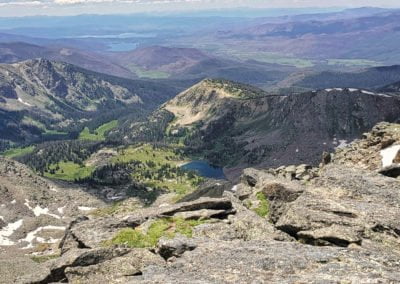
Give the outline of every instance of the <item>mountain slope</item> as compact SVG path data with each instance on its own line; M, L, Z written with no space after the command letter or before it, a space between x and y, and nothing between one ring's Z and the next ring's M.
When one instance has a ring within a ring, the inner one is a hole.
M141 48L128 52L124 52L119 54L115 54L115 56L120 62L126 66L132 65L136 65L147 70L155 70L170 73L178 73L196 64L201 61L209 58L210 57L195 48L181 48L157 46L152 46Z
M386 66L369 68L353 72L343 72L327 71L305 74L302 76L296 75L297 78L294 82L289 83L293 86L311 89L324 88L333 88L337 87L346 88L362 88L375 89L400 81L400 65L395 65L391 66ZM285 79L290 82L290 78ZM284 85L284 81L279 84Z
M28 271L37 273L38 264L30 259L36 257L40 259L42 254L46 255L42 259L54 258L58 252L58 244L61 240L69 223L88 209L99 208L105 206L105 202L88 190L74 185L53 182L38 176L24 165L17 162L0 157L0 235L0 267L1 282L9 283L8 277L16 270L20 270L19 275Z
M0 65L0 114L2 119L0 124L1 134L1 139L9 139L15 142L35 140L43 132L50 130L70 131L76 126L89 121L101 113L103 118L112 117L120 117L123 113L149 110L153 108L175 94L175 88L148 81L134 81L92 72L69 64L49 61L42 59L37 59L9 65ZM25 131L32 135L26 135Z
M168 102L151 117L159 117L155 121L163 121L165 134L172 141L180 141L185 144L189 153L200 155L213 163L227 167L240 168L248 165L267 166L279 166L286 163L318 163L322 151L330 151L356 138L380 121L398 121L400 111L400 100L398 96L382 94L356 89L331 89L308 92L301 94L275 96L255 88L227 81L217 80L205 80L184 92ZM133 141L140 136L135 129L146 129L141 126L133 129L130 136Z
M51 46L42 46L21 42L10 42L6 43L0 43L0 63L14 63L26 60L40 58L55 61L60 61L75 65L93 71L126 78L132 78L136 77L134 73L112 61L109 57L92 52L80 50L76 48Z
M400 81L398 82L396 82L383 87L378 90L382 92L396 93L400 93Z

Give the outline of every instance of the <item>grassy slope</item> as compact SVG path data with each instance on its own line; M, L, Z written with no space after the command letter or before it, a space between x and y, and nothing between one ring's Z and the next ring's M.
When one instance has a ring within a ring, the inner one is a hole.
M15 158L19 156L24 156L22 155L28 154L34 151L35 147L33 146L28 146L30 147L18 148L14 148L6 151L0 154L2 155L11 158Z
M84 140L99 141L105 140L106 136L105 138L106 133L114 128L118 126L118 120L114 120L100 126L92 133L90 133L89 127L85 127L83 131L80 133L79 138L80 140Z
M306 59L286 55L273 52L260 52L240 50L228 49L223 49L218 51L221 55L225 55L232 56L239 60L255 60L260 62L272 64L276 64L290 66L294 66L300 68L304 68L313 67L314 65L313 61Z
M150 160L156 163L169 163L175 165L180 164L185 161L178 157L171 149L163 148L164 149L158 148L154 148L150 145L146 144L138 147L132 146L125 149L121 149L118 156L114 157L111 162L129 162L134 160L138 161L145 162Z
M45 125L42 123L36 120L35 120L28 116L25 116L23 120L22 119L22 123L26 125L30 125L35 126L40 129L43 130L45 135L67 135L68 133L55 130L51 130L47 129Z
M193 190L197 184L204 180L202 178L196 175L192 175L186 174L182 176L178 176L172 169L170 172L171 176L168 178L163 178L159 179L155 178L144 178L144 174L149 173L154 177L160 168L167 166L173 169L178 167L188 161L174 153L170 148L154 148L147 144L138 147L134 146L119 150L119 155L115 157L111 160L112 163L116 163L138 161L144 163L144 167L134 172L133 177L134 179L143 183L147 186L155 188L165 188L180 195L185 194ZM150 167L147 163L151 161L156 164L154 167Z
M139 146L130 146L126 148L122 148L118 149L118 155L109 160L110 164L125 163L137 161L142 163L140 167L136 169L132 174L133 179L149 187L166 189L179 195L185 194L194 190L198 184L205 179L193 173L186 172L182 172L179 167L187 161L189 161L173 152L172 148L160 147L154 148L150 145L146 144ZM59 179L67 181L71 181L88 177L94 172L96 166L90 166L80 165L70 161L50 165L51 172L45 172L45 176L51 178ZM160 172L163 173L160 177Z
M90 175L94 169L93 167L81 166L75 163L71 162L62 162L58 164L59 169L56 169L58 165L53 165L49 168L55 170L54 174L47 172L44 174L46 177L64 180L67 181L72 181L90 176Z
M138 66L134 65L129 65L128 68L133 72L140 78L159 79L165 79L170 77L170 74L166 72L154 70L147 70L143 69Z

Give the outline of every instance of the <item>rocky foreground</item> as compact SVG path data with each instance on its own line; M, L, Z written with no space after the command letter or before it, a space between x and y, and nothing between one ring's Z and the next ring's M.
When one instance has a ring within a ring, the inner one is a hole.
M133 210L127 201L117 207L80 216L70 223L59 245L60 257L32 266L26 261L27 269L3 281L19 283L47 283L60 282L83 283L399 283L400 275L400 151L400 124L379 124L361 139L338 151L334 155L324 154L320 168L312 168L304 165L265 170L245 169L240 183L224 191L202 190L174 204L157 202L151 207Z

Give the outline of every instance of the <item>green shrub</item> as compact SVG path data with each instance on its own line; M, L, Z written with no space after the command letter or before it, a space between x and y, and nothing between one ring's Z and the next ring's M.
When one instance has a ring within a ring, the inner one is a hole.
M107 246L116 245L123 245L134 248L144 248L153 247L157 244L158 240L162 237L172 238L178 233L184 235L188 237L192 237L193 227L201 224L206 221L190 220L185 220L181 218L164 218L156 221L151 224L148 229L146 234L142 232L138 229L127 228L123 229L116 234L112 239L103 243L103 245Z
M253 210L259 215L259 216L264 217L268 215L269 213L269 202L264 194L265 193L259 192L256 195L256 196L260 203L258 207Z
M31 258L34 262L41 263L60 257L60 255L58 254L52 254L50 255L37 255L31 256Z

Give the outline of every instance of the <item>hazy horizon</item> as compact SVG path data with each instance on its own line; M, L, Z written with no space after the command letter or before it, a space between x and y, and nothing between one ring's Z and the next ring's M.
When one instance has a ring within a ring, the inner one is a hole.
M44 16L69 16L87 14L105 15L110 14L126 14L149 13L155 15L162 13L199 12L205 11L233 9L307 9L313 10L322 9L340 9L364 7L391 8L396 8L400 7L399 1L389 0L380 1L374 0L357 0L351 1L339 0L334 3L311 0L287 0L281 1L273 0L268 2L255 0L6 0L0 2L0 17Z

